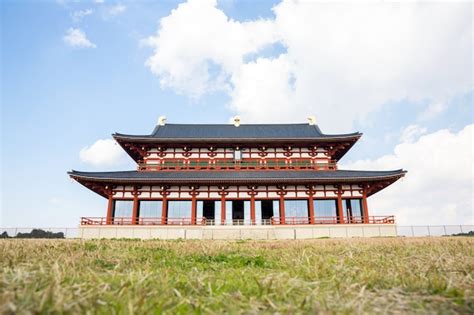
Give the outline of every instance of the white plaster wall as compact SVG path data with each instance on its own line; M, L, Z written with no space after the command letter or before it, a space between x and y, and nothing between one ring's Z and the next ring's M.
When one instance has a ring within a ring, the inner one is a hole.
M179 193L177 192L171 192L168 196L168 198L179 198Z
M262 198L266 197L266 193L264 192L257 192L255 196L255 198Z
M352 192L352 196L355 197L362 197L363 195L359 190L355 190L353 191Z
M337 198L337 189L332 185L317 185L314 198ZM189 192L193 191L187 186L170 186L168 198L176 199L177 198L188 199L192 198ZM251 190L246 186L230 186L228 189L229 193L225 199L233 199L237 198L244 199L250 199L248 192ZM208 198L219 199L222 197L218 194L219 186L210 186L202 185L196 190L200 193L196 198ZM279 189L275 186L268 186L268 193L266 186L260 185L255 190L257 193L256 198L270 198L279 199L277 192ZM307 198L306 187L302 185L297 186L289 185L286 188L287 193L284 198ZM161 189L159 186L152 186L150 194L150 186L144 186L138 190L142 193L138 197L139 199L156 198L162 198L160 193ZM114 198L126 198L133 199L132 191L134 187L130 186L125 187L125 193L123 186L118 186L115 190ZM360 188L356 185L351 186L347 186L343 193L343 197L361 197ZM355 190L350 191L351 188Z
M337 198L337 192L335 191L326 191L326 197L332 197Z
M275 192L268 192L267 197L269 198L273 198L277 199L281 197Z
M206 148L193 148L188 152L192 154L188 157L182 156L185 151L181 148L168 148L162 152L166 155L162 157L159 156L159 150L156 148L152 148L148 150L148 155L144 159L145 164L157 164L160 162L156 159L164 159L164 160L176 158L177 159L206 159L210 158L221 159L233 159L233 148L218 148L213 152L217 155L214 157L209 157L208 155L211 151ZM324 153L328 152L322 148L317 148L315 157L312 157L309 153L307 148L302 148L300 153L300 148L295 147L289 151L292 153L291 158L318 158L318 163L326 163L329 161L329 157ZM261 158L258 154L258 148L242 148L242 158L253 158L251 159ZM274 148L270 148L266 151L267 153L266 158L287 158L283 153L284 149L279 147L276 151Z
M230 192L226 197L226 199L235 198L237 198L238 197L237 192Z
M324 191L316 191L315 195L314 193L314 198L321 197L325 197L325 195Z
M209 198L212 198L219 199L222 197L216 192L212 192L209 194Z

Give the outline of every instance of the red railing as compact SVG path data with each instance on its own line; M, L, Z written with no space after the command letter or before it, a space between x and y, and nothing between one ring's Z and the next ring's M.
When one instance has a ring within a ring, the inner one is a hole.
M191 225L193 224L201 225L205 224L205 218L200 218L196 219L194 223L191 218L164 218L158 217L136 218L135 220L129 217L117 217L109 219L108 221L106 217L81 217L81 225Z
M329 161L322 162L317 160L305 159L300 158L296 159L272 159L262 160L252 159L236 161L228 159L224 160L208 159L182 159L169 161L169 160L156 161L156 164L148 163L140 163L137 170L146 171L171 170L220 170L235 169L248 170L269 169L273 170L277 169L304 169L327 170L336 170L337 166L335 162Z
M361 216L344 217L340 223L337 216L314 217L312 221L310 217L292 217L278 218L272 217L272 223L274 225L285 224L289 225L310 224L313 220L314 224L339 224L339 223L348 224L395 224L395 218L392 214L392 216L368 216L366 220Z
M274 217L270 219L263 219L257 222L248 220L227 220L223 222L217 222L213 219L199 218L195 219L195 223L191 218L163 218L159 217L153 218L138 218L134 220L129 217L120 217L112 218L108 221L106 217L82 217L80 225L217 225L284 225L308 225L314 223L315 225L322 224L395 224L395 216L368 216L366 220L360 216L344 217L343 222L339 222L338 217L334 216L328 216L326 217L313 217L313 221L311 217L286 217L284 218Z

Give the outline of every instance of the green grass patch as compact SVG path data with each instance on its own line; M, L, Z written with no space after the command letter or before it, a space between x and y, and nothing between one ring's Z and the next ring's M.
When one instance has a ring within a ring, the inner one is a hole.
M120 314L169 313L344 313L460 313L473 314L474 308L474 239L467 237L436 238L391 238L335 240L325 239L298 241L229 241L91 240L30 240L10 239L0 240L0 314L31 313L116 313Z

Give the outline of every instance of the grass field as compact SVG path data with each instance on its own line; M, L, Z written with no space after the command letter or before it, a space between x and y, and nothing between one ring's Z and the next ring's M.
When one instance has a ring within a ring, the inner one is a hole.
M308 313L428 313L474 313L474 238L462 237L446 238L406 238L288 241L161 241L113 240L88 241L74 240L0 240L0 313L147 313Z

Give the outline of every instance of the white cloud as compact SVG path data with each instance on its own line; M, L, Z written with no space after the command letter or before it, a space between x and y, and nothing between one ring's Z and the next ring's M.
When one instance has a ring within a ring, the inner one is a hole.
M274 7L275 19L240 22L230 19L216 7L216 1L190 1L180 5L161 21L158 33L147 41L155 50L146 64L161 80L161 85L195 98L217 90L228 91L231 98L230 107L242 117L243 122L256 121L289 121L302 120L310 113L314 113L325 130L337 131L350 129L354 121L390 101L405 100L416 102L428 100L434 104L442 104L455 95L472 89L472 12L470 3L388 3L384 2L364 3L332 3L285 1ZM288 50L278 57L258 57L258 52L275 43L282 43ZM257 52L256 60L247 61L246 57ZM433 106L431 112L440 112L440 107Z
M393 153L374 160L360 160L340 167L347 169L369 169L382 170L402 168L408 170L406 177L369 198L369 212L374 215L395 214L399 224L474 224L474 150L473 152L474 125L470 124L456 134L445 129L419 137L416 141L410 139L397 145Z
M231 93L232 99L232 106L238 109L237 112L244 117L243 121L247 123L249 118L255 121L259 122L274 118L276 120L280 117L294 117L295 108L287 105L291 103L295 96L295 89L290 83L292 76L292 67L287 55L281 55L279 58L273 59L260 58L253 62L242 65L239 70L232 77L234 88ZM299 120L305 119L307 115L300 115ZM250 103L259 108L258 109L248 106Z
M72 28L68 29L67 33L63 38L64 42L70 46L74 48L96 48L96 45L90 41L89 40L86 36L86 34L81 30L77 28Z
M403 143L412 143L422 135L426 133L428 128L423 127L418 126L420 125L410 125L403 129L401 136L400 137L400 141Z
M94 166L99 166L103 167L112 166L116 166L122 164L126 158L125 154L123 150L114 140L110 139L100 139L90 146L85 147L80 150L80 158L82 162L90 164Z
M91 9L84 9L86 10L81 10L73 12L71 16L74 21L77 22L81 21L84 17L92 14L93 12L93 10Z
M432 103L422 112L417 117L419 121L427 121L432 119L436 117L444 111L447 107L445 103L441 102L436 102Z
M224 13L215 7L217 1L197 1L193 0L179 5L171 14L160 21L160 28L157 35L148 39L147 43L154 48L154 53L146 63L154 74L160 76L162 86L172 88L180 93L188 94L192 97L199 97L206 93L218 90L230 90L231 88L228 78L232 74L237 73L242 65L243 55L256 52L267 44L276 41L274 26L272 22L264 20L240 23L228 19Z
M127 8L125 5L121 4L116 4L118 5L111 6L108 10L108 15L112 16L116 16L121 14L125 12Z

